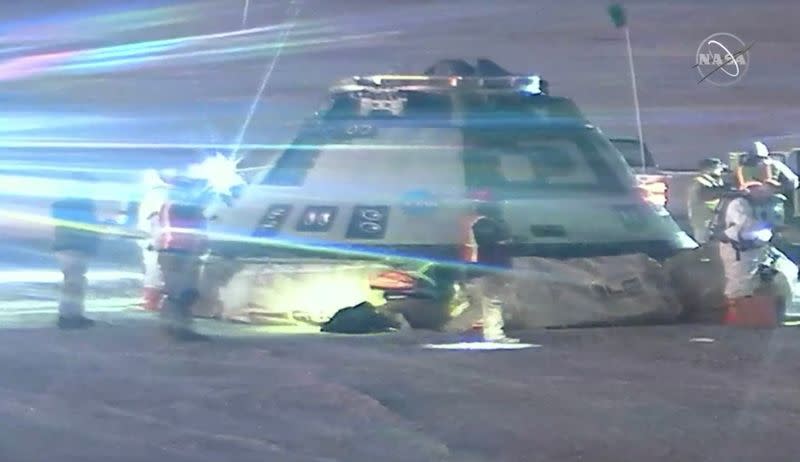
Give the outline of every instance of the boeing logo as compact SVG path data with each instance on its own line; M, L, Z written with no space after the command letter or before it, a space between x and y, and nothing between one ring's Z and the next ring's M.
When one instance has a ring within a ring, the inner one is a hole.
M697 49L695 65L701 77L698 83L705 82L720 86L728 86L739 82L744 76L749 67L750 57L749 51L753 44L748 45L734 34L721 32L713 34L702 41Z

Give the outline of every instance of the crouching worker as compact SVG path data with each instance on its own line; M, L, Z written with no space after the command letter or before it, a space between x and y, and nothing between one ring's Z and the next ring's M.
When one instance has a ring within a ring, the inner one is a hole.
M85 316L85 299L87 287L87 273L90 260L97 252L100 240L99 224L94 201L87 196L74 195L54 202L51 207L52 216L54 220L54 232L53 249L63 275L63 282L58 309L59 313L58 326L63 329L81 329L93 326L95 322ZM93 181L87 176L75 174L72 179L79 181ZM89 189L88 185L80 185L85 189Z
M509 274L512 268L512 262L509 246L511 242L511 234L497 205L483 202L476 207L476 219L471 223L470 236L471 243L475 251L469 259L472 263L466 285L470 311L479 315L483 333L482 341L515 343L520 340L506 337L502 298L508 291L512 279Z
M766 301L764 298L753 298L762 283L774 275L775 251L771 244L773 233L783 224L783 196L777 193L776 188L759 183L752 183L740 192L730 194L723 197L712 225L712 239L719 242L720 257L725 275L725 285L724 289L726 316L747 311L763 310L759 307L753 308L753 303ZM778 315L780 297L776 295L773 299L773 306L764 308L773 315ZM775 323L776 319L765 323Z

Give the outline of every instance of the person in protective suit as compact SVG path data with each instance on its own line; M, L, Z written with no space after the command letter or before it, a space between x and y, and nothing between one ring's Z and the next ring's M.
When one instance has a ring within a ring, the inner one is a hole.
M726 184L724 176L725 166L719 158L706 158L700 164L700 172L694 179L688 194L688 211L694 239L700 244L707 243L709 236L709 228L721 196L726 189Z
M177 175L163 178L170 188L166 200L159 211L154 232L153 250L157 252L158 265L162 276L164 297L160 311L162 324L167 334L179 340L203 340L207 338L193 330L192 323L192 308L199 298L198 286L202 264L202 256L207 252L207 245L205 208L208 200L208 189L205 181L191 178L186 176Z
M169 187L156 170L145 170L142 175L141 190L135 190L131 197L121 203L118 213L117 224L141 237L152 236L157 227L158 215L167 198ZM162 296L161 285L162 277L158 265L157 253L152 248L152 243L146 239L137 239L136 244L139 255L139 261L144 274L143 285L144 292L143 297L144 308L151 311L158 311Z
M724 293L727 307L734 307L745 298L752 295L760 283L759 275L762 271L769 270L773 251L770 242L774 232L783 223L783 196L779 194L774 186L751 182L744 190L724 196L717 211L712 229L712 238L719 243L719 251L725 275L725 284Z
M783 193L791 194L796 189L800 186L800 179L797 174L795 174L789 166L777 159L770 159L768 161L768 165L771 170L771 176L780 186Z
M764 183L772 181L772 170L769 165L769 152L767 146L760 142L755 142L753 150L742 156L737 167L735 172L736 186L741 189L745 189L746 186L754 182Z
M800 179L791 168L778 158L769 156L767 146L760 142L756 142L756 152L760 153L761 163L766 166L765 175L756 179L773 187L785 197L784 204L784 216L789 219L795 217L795 210L797 206L795 193L800 185ZM797 225L783 228L783 232L776 235L772 241L773 245L786 255L795 263L800 262L800 247L796 244L798 237Z
M85 316L85 298L88 281L86 276L90 259L97 254L101 236L99 232L100 222L98 218L94 201L86 195L74 194L56 201L51 205L51 213L55 222L54 231L53 250L63 274L63 282L58 310L59 311L58 326L63 329L82 329L94 326L94 321ZM95 179L76 172L71 178L78 181L92 181Z
M784 214L788 217L793 216L795 191L800 185L800 178L785 164L778 159L770 157L768 148L763 142L758 141L754 142L754 150L743 158L736 175L737 185L741 188L754 182L771 185L786 197L784 204ZM784 241L779 246L793 255L797 253L792 246L787 247ZM784 240L781 235L776 240Z
M800 187L800 178L784 163L776 159L771 158L769 154L769 150L763 142L758 141L754 143L754 150L750 153L744 156L736 172L737 184L741 189L752 182L769 183L780 186L782 193L788 193Z
M512 260L510 252L511 234L506 222L502 219L502 212L497 205L487 201L480 201L476 207L474 220L471 225L472 240L477 248L475 265L470 269L467 287L470 309L480 308L483 340L489 342L517 343L518 339L505 336L505 328L502 297L507 290L510 282L508 273L512 267Z

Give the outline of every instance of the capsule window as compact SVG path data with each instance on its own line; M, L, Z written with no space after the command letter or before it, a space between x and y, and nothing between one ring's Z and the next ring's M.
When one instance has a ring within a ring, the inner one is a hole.
M291 205L287 204L275 204L268 208L259 225L255 233L256 237L267 237L277 234L286 221L292 209Z
M347 238L354 239L382 239L385 235L388 221L389 207L380 205L361 205L355 207L350 223L348 227Z
M336 215L337 211L336 207L328 206L312 206L305 209L297 225L297 230L304 232L324 232L328 231L332 228Z

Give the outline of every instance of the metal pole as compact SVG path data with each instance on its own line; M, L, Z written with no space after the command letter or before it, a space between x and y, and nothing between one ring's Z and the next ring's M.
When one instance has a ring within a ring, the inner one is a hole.
M243 10L241 27L244 29L246 25L247 21L248 14L249 12L250 0L245 0Z
M632 88L634 101L636 120L640 149L640 153L643 170L646 174L647 169L644 146L644 143L638 96L635 73L632 54L632 49L629 28L627 25L624 29L626 38L629 67L631 75Z

